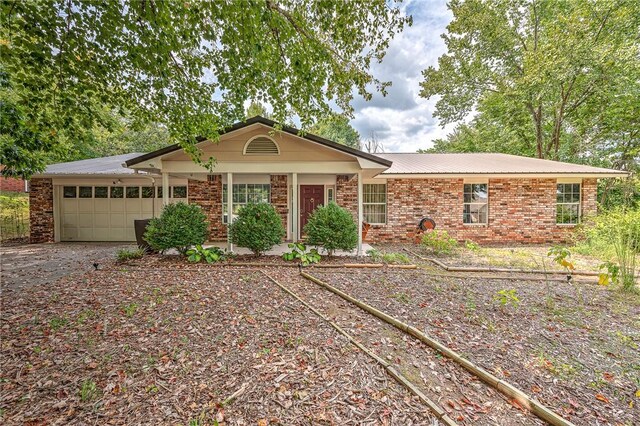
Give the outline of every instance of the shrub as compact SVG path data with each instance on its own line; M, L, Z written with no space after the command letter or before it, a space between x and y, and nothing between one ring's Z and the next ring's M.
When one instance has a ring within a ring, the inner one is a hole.
M144 255L144 250L139 248L132 250L126 249L122 249L118 250L117 255L117 262L124 262L135 259L141 259Z
M435 253L440 254L450 254L457 246L457 241L449 235L447 231L443 230L434 230L425 233L422 238L422 245L430 249Z
M306 245L301 243L291 243L287 246L292 249L291 251L283 254L283 259L289 261L299 259L301 263L305 266L313 263L317 263L321 261L321 256L315 248L313 248L307 251Z
M21 238L28 235L29 225L29 203L28 194L5 192L0 193L0 239L5 240L12 238Z
M630 210L616 209L593 218L591 222L585 225L583 232L585 238L576 249L584 253L604 257L607 262L602 266L612 273L608 274L613 282L617 281L625 291L632 291L637 289L635 276L638 272L637 264L640 253L640 210ZM615 263L610 261L615 258Z
M382 258L383 262L390 264L407 264L412 263L410 259L407 254L402 253L398 253L392 252L390 253L383 253Z
M155 251L163 252L172 248L176 249L181 255L185 255L187 250L192 246L204 243L208 235L208 224L205 215L199 206L194 204L191 205L179 202L165 206L159 218L152 219L147 227L144 238Z
M466 240L465 243L466 250L467 249L471 251L479 251L480 249L480 248L479 244L471 240Z
M203 248L202 245L198 244L193 248L186 251L186 254L188 261L198 263L204 260L208 263L213 263L224 260L226 257L225 251L218 247Z
M315 209L304 228L304 232L307 236L307 240L308 244L322 246L330 257L337 250L351 251L356 248L358 241L357 226L350 212L332 202L325 206L321 206Z
M281 218L273 206L267 203L250 203L240 208L238 216L229 227L231 242L241 247L245 247L251 250L254 254L259 255L270 249L275 245L280 243L286 234Z

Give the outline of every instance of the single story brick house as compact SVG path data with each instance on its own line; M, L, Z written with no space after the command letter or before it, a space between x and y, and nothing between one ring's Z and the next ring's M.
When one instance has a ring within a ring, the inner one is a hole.
M418 231L417 225L424 216L433 219L438 229L443 229L459 240L469 239L481 243L547 243L563 241L582 217L596 213L596 187L598 179L627 176L622 171L501 154L446 154L392 153L368 154L286 126L274 131L274 122L262 117L254 117L228 128L216 142L202 140L199 144L204 159L213 156L216 160L212 172L195 163L176 144L150 153L136 153L52 165L31 180L30 204L31 242L84 241L135 241L133 220L157 215L164 204L183 201L200 205L210 221L210 241L225 241L228 212L236 213L247 202L270 202L281 216L287 232L287 240L299 240L308 216L315 207L333 201L351 211L361 228L364 222L371 225L366 238L372 242L413 241Z

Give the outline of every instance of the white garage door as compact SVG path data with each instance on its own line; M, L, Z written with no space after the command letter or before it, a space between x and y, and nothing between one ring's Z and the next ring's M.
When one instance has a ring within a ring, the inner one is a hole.
M155 211L157 216L162 208L162 187L155 188L150 186L63 186L60 191L61 203L60 217L61 221L61 241L135 241L134 220L151 218L153 213L153 203L155 203ZM187 200L187 186L171 186L171 201Z

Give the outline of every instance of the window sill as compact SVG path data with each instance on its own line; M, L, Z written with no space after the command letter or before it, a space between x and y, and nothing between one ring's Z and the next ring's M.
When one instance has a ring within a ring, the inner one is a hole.
M463 223L463 226L480 227L488 227L488 223Z

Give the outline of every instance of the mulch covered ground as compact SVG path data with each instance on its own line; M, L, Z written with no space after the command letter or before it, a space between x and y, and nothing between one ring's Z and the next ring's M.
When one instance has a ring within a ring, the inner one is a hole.
M0 372L0 418L4 424L231 424L435 424L426 407L391 379L385 372L330 327L256 271L203 266L201 270L169 268L143 268L144 260L137 267L124 265L109 266L105 269L62 279L58 283L6 290L2 293Z
M402 271L351 270L347 273L315 269L312 274L364 301L426 332L482 367L525 391L577 425L640 425L640 297L593 285L581 285L510 280L441 277L425 274L424 270ZM494 298L499 290L514 290L519 302L518 306L504 305Z

